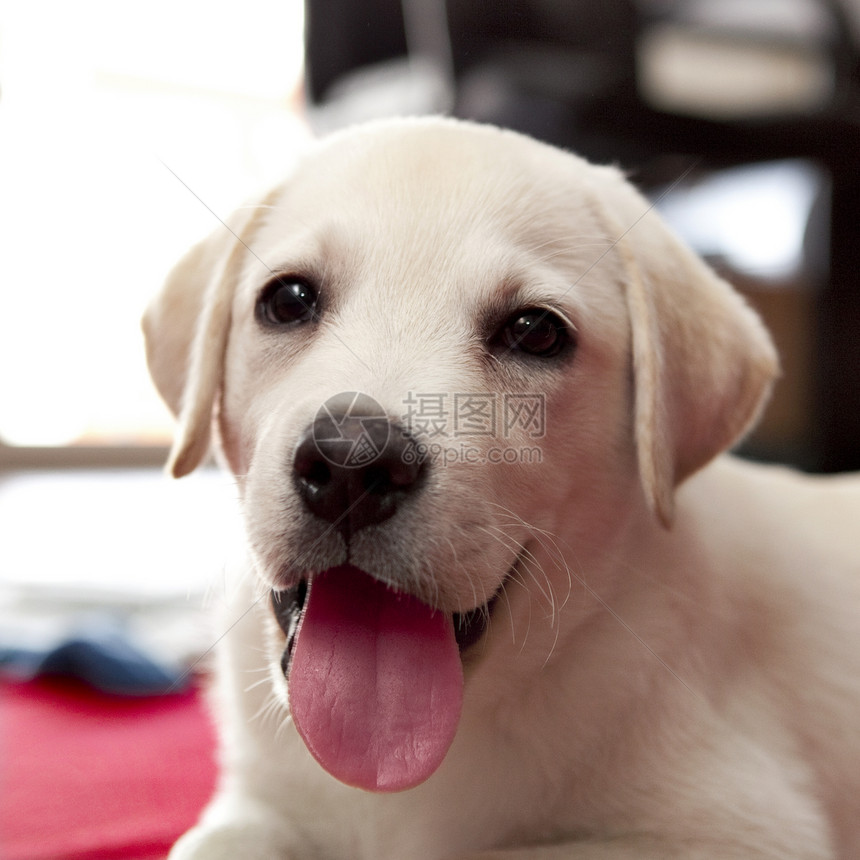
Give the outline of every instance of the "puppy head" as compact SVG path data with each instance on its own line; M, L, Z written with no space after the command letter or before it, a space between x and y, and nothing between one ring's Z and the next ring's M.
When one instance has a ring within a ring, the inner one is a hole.
M607 293L620 278L629 324L633 388L631 425L642 487L653 511L666 525L671 521L674 487L722 451L734 445L757 418L778 368L773 345L758 319L738 295L667 229L648 203L613 169L587 166L579 159L510 133L453 122L434 120L409 123L386 123L349 132L323 144L287 184L235 215L180 260L144 318L149 367L159 390L180 421L168 468L177 477L192 471L209 449L211 421L225 378L224 369L237 287L243 279L255 286L280 269L277 246L295 236L297 244L313 244L310 210L321 203L315 191L337 160L374 163L393 212L407 203L408 194L385 181L385 160L412 159L413 176L405 182L423 184L430 217L448 218L456 207L467 207L449 222L467 231L481 218L487 190L476 180L491 169L478 153L496 152L494 182L512 209L507 236L475 249L476 255L510 254L512 242L540 241L529 235L542 222L553 235L531 255L536 262L550 259L550 250L567 236L570 250L590 245L592 254L579 252L580 272L569 269L563 274L601 283ZM381 260L381 275L398 284L397 304L409 303L410 284L421 261L416 259L409 272L397 271L394 260ZM451 161L448 171L422 166L422 153L441 146ZM340 200L325 198L334 213L351 211L355 202L346 183ZM409 328L419 328L424 311L407 310L408 328L390 335L410 339ZM565 299L582 294L582 282L568 284ZM526 192L522 174L544 178ZM389 362L402 349L393 342ZM235 440L240 431L221 426ZM480 278L480 260L470 276ZM387 237L378 234L374 239L383 246ZM307 254L327 252L319 246ZM330 257L323 265L337 266Z
M555 613L570 578L554 540L575 548L578 562L607 545L629 515L671 520L674 487L741 436L754 418L776 368L772 347L758 321L734 292L676 240L620 175L515 134L451 121L427 120L376 124L323 142L282 186L239 214L180 262L144 319L152 376L180 423L169 466L177 477L191 471L206 454L213 427L218 449L237 480L249 544L260 583L273 592L269 636L277 693L286 695L278 667L290 675L290 702L295 723L320 764L351 785L388 790L418 784L441 762L457 724L458 655L482 638L487 652L501 639L484 623L503 595L514 635L531 636L517 669L529 672L553 649L553 630L530 633L533 599ZM391 667L402 700L380 711L368 706L367 693ZM417 645L386 651L386 643L405 640L373 633L380 620L417 632ZM450 706L419 711L418 675ZM377 449L372 460L339 461L343 441ZM353 744L326 729L341 720L358 734ZM405 773L400 766L417 749L433 751ZM350 641L344 657L342 629L361 631L363 646ZM364 403L355 436L349 428L357 402ZM334 686L318 680L333 667L339 667ZM387 743L406 734L405 744L389 753ZM432 456L415 460L422 445Z

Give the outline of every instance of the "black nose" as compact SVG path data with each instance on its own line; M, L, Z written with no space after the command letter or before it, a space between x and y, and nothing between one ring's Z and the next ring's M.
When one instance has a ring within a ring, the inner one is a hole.
M362 395L351 394L329 400L303 434L296 449L293 465L295 484L306 506L313 514L335 525L347 539L361 528L382 522L392 516L407 497L414 493L424 472L414 440L402 426L390 418L375 401Z

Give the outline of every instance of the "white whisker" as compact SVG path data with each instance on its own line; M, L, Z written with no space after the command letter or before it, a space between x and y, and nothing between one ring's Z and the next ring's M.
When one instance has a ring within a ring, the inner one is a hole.
M656 651L653 647L626 622L588 583L584 575L572 570L567 560L576 557L575 551L568 545L565 552L561 551L557 537L546 530L529 523L510 509L499 504L495 504L500 510L512 517L513 522L502 524L507 526L516 525L526 528L534 539L552 559L559 570L564 570L568 578L568 592L558 609L560 610L566 605L572 594L574 581L580 585L588 596L597 603L630 635L674 678L687 690L698 698L702 698ZM544 597L548 597L547 593L541 586L534 571L528 570L529 576L540 590ZM556 624L556 639L552 648L557 644L560 633L560 624ZM668 589L666 584L654 579L653 581ZM549 580L545 571L541 571L549 584ZM530 560L535 560L534 554L530 552ZM638 568L635 573L642 575Z

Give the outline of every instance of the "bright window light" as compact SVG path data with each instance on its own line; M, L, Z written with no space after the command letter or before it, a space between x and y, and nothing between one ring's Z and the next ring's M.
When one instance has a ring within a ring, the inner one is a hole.
M820 171L809 162L788 160L743 166L717 172L694 186L674 191L658 204L661 213L685 240L700 254L722 260L736 271L764 282L789 280L803 273L805 236L816 198L821 190L823 179Z
M309 134L299 115L303 20L301 0L249 0L241 4L214 4L191 0L151 0L145 4L82 0L75 3L7 0L0 13L0 440L11 444L50 445L85 443L141 444L166 440L171 422L147 377L138 320L148 300L183 251L218 225L206 206L223 217L253 193L280 177Z

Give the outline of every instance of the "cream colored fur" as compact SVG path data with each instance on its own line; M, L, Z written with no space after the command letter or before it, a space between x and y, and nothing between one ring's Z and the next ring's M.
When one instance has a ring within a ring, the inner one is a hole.
M219 644L218 716L222 732L223 773L219 791L200 822L175 847L171 860L491 860L838 858L860 858L860 480L814 477L743 463L724 454L754 422L777 371L777 358L763 326L738 295L677 240L620 174L506 131L442 120L376 123L319 143L283 185L233 219L181 261L145 317L150 370L180 422L170 468L177 477L195 469L211 445L235 476L247 540L247 562L235 573L223 630L238 617ZM540 446L540 462L434 462L430 490L382 524L355 533L349 551L352 564L449 612L471 610L505 584L485 637L464 656L465 704L457 736L442 767L418 788L392 795L369 794L338 784L314 763L291 725L278 660L285 643L264 597L287 570L316 571L345 561L344 539L305 510L294 492L288 469L299 436L328 395L361 390L398 416L409 393L539 393L546 401L545 435L535 440L523 429L472 441L486 461L490 448ZM578 345L572 360L524 363L487 353L482 326L503 295L511 307L551 306L574 326ZM323 299L320 321L277 333L262 330L254 315L256 297L274 272L300 274L318 283Z

